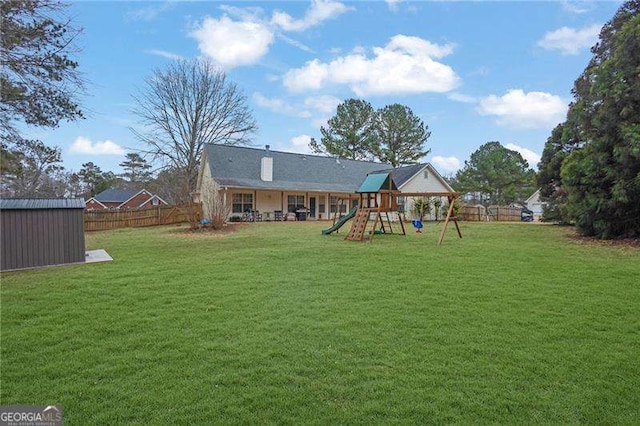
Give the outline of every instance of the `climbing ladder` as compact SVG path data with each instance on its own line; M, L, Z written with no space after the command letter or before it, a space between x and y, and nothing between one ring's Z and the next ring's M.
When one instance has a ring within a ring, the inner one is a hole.
M344 240L363 241L371 213L378 212L378 208L359 208L357 211L353 220L351 228Z

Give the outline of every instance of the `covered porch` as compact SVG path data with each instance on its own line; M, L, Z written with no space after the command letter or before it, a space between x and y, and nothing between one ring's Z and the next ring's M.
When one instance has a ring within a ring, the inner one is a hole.
M350 207L342 200L352 194L341 192L302 191L284 191L226 187L219 190L224 203L231 206L230 220L256 221L307 220L330 220L337 214L345 214ZM353 203L358 203L354 199Z

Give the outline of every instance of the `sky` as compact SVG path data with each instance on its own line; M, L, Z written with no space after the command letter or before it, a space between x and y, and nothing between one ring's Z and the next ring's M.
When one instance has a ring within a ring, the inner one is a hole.
M51 129L29 129L29 135L61 149L65 168L76 171L89 161L118 174L126 153L145 149L130 130L138 126L132 97L144 87L144 80L176 59L202 58L213 62L242 90L260 128L251 143L255 146L290 152L309 152L308 143L311 137L320 139L320 129L335 112L337 104L349 98L365 99L377 108L396 103L407 105L430 127L431 135L425 146L431 151L422 161L429 161L444 175L453 175L479 146L493 140L519 152L535 168L546 140L555 125L564 121L574 82L591 58L590 48L597 40L601 25L610 20L621 3L612 1L600 2L531 1L527 2L408 1L344 2L321 0L314 1L250 2L229 1L171 2L72 2L67 12L83 32L76 41L80 51L75 57L86 86L79 98L87 118Z

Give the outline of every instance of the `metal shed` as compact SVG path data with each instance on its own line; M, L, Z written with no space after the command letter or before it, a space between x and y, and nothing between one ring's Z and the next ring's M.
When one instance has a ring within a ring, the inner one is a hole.
M85 262L85 244L83 216L85 205L84 200L80 199L0 199L0 270L4 271L62 264Z

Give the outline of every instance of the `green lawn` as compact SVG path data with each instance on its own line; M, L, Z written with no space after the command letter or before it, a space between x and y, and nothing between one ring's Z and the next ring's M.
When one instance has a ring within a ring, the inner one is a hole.
M450 229L442 246L436 246L438 227L428 223L424 235L377 236L371 244L342 241L343 233L320 236L324 223L263 223L242 227L238 232L222 236L184 234L181 227L151 228L89 234L88 248L106 248L115 262L2 274L1 289L1 404L62 404L68 424L316 423L320 424L369 423L637 423L640 418L640 249L586 244L566 236L572 229L532 224L462 224L462 241Z

